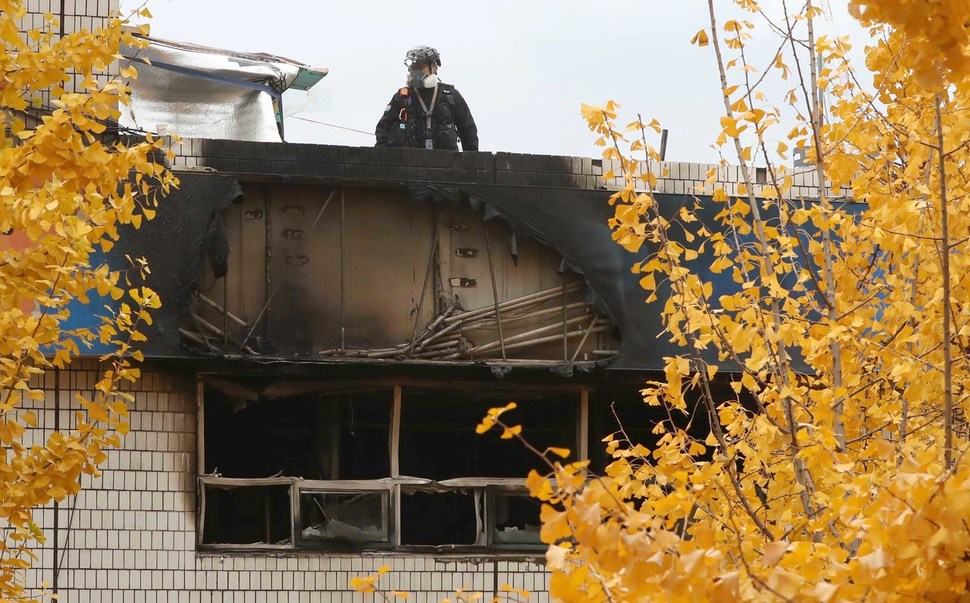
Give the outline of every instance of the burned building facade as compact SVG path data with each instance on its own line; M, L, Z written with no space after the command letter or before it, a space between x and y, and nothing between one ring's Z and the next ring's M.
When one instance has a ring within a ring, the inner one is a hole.
M350 594L349 579L389 565L382 585L430 602L462 589L493 594L505 583L537 593L532 600L547 600L538 504L525 495L524 477L539 461L519 444L474 432L487 408L517 401L513 416L533 445L565 447L600 471L607 461L600 440L623 425L631 439L649 440L653 417L637 391L672 351L630 268L635 258L611 241L608 166L583 158L341 147L188 139L175 149L180 188L161 204L156 219L123 236L107 259L121 267L125 255L146 257L164 305L156 314L124 448L110 455L102 478L89 482L71 504L41 514L50 538L32 576L55 586L69 600L162 600L195 601L328 600ZM41 429L73 422L71 392L93 389L98 369L93 359L46 378ZM668 164L659 186L672 191L702 187L708 166ZM665 211L677 211L692 195L657 193Z
M608 225L612 165L586 158L268 143L282 134L281 87L311 85L326 73L289 64L286 78L265 82L233 79L269 58L166 42L155 46L133 128L194 131L192 102L170 92L182 78L201 78L231 102L263 116L249 133L222 119L223 136L250 140L187 139L175 146L180 188L161 203L157 218L124 235L105 261L124 269L127 257L146 257L164 307L156 312L122 450L110 451L101 478L83 481L81 494L36 514L47 538L29 575L29 586L56 591L62 601L250 602L356 600L349 579L391 566L380 587L410 592L412 600L437 601L461 589L495 596L505 583L535 593L531 601L548 601L537 503L525 495L524 477L539 461L520 444L474 433L487 408L518 402L512 416L532 445L564 447L599 471L608 463L600 441L622 425L630 439L649 441L653 417L637 391L674 350L662 336L658 309L648 306L631 267L637 257L614 244ZM42 444L54 429L69 429L77 422L75 393L92 392L101 375L96 348L88 357L44 377L45 400L26 403L39 417L26 442ZM710 168L729 193L737 192L738 168L669 162L659 167L658 199L672 213L704 192ZM97 26L117 4L113 1L67 3L68 29ZM73 307L74 318L92 321L107 299ZM811 175L796 175L795 196L813 196ZM31 0L31 19L40 24L51 3ZM206 69L197 69L191 53L206 54Z

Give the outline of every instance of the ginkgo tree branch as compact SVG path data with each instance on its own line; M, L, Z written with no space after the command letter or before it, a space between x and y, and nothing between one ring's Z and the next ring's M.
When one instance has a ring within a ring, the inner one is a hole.
M951 276L950 263L951 247L949 235L949 213L947 193L946 151L944 145L944 129L941 113L942 98L940 92L935 95L935 116L938 148L937 146L941 235L941 274L943 294L942 307L942 330L944 390L944 463L948 470L953 466L953 370L951 326Z
M756 513L744 492L738 479L734 455L728 453L731 449L721 426L713 394L710 387L710 376L707 369L708 364L701 354L701 347L689 323L690 319L685 313L685 320L688 324L684 331L689 343L689 348L695 371L699 378L703 390L701 396L707 411L709 425L721 449L727 458L723 464L728 473L729 479L740 504L765 537L771 542L774 538L772 531ZM671 243L663 226L659 207L654 200L648 211L652 213L652 222L656 225L654 230L659 239L661 250ZM676 278L672 283L672 288L681 299L687 301L690 297L682 280ZM615 150L622 156L616 136L613 132L612 137ZM645 130L641 127L640 132L645 149L646 147ZM627 173L624 164L624 175L631 180L636 175ZM604 114L604 121L609 122L609 117Z
M763 156L772 187L777 198L780 217L784 220L783 203L783 188L778 179L778 173L773 163L770 159L764 135L764 126L756 122L755 131L759 149ZM794 239L806 262L806 269L816 290L819 294L822 301L827 307L831 311L833 301L821 284L799 234L796 229ZM754 107L754 100L753 96L756 86L770 73L767 68L756 83L752 86L748 73L748 63L743 44L738 51L744 68L745 92L749 107ZM793 33L794 27L789 18L787 7L783 3L786 22L788 29L786 36L776 54L776 64L780 59L780 51L788 42L792 42L792 49L797 64L798 60L795 50ZM735 33L740 36L740 26L735 23ZM788 221L784 221L784 225L788 226ZM758 11L766 18L762 11Z
M769 261L769 245L745 157L739 136L731 136L739 162L741 175L745 185L755 233L761 247L761 254L760 258L762 277L774 273ZM782 402L791 433L789 455L794 466L796 479L802 487L801 500L806 512L810 515L815 515L815 508L812 500L814 485L811 474L799 454L801 447L797 438L798 426L793 414L791 400L786 396L782 396ZM720 80L726 119L735 121L734 112L728 94L727 78L717 33L718 25L713 0L708 0L708 8L711 31L711 42L714 49ZM781 364L774 367L775 374L787 392L790 391L787 372L787 355L783 342L779 340L776 346L771 346L772 351L778 355ZM776 299L772 296L771 309L776 325L781 323L779 306Z
M816 150L815 167L819 199L825 218L831 214L831 204L828 198L825 167L826 157L822 141L823 111L820 100L819 77L817 71L817 62L812 55L810 59L810 74L811 104L810 109L813 143ZM840 451L845 449L846 441L845 428L843 419L844 409L842 363L842 351L838 340L833 338L829 346L831 355L833 387L837 393L838 398L834 410L834 425L835 437ZM840 316L837 304L836 285L833 270L833 244L829 227L826 223L821 229L824 278L829 320L834 325L838 323ZM810 52L815 52L814 11L812 0L807 1L806 20Z

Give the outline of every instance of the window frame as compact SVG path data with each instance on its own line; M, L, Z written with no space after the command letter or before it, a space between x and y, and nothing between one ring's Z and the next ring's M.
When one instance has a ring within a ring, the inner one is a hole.
M356 549L385 549L394 547L396 527L393 510L396 505L393 484L381 483L377 480L301 480L295 483L296 503L292 507L292 516L294 527L294 547L301 550L316 549L351 548ZM302 509L299 497L305 494L317 494L315 493L364 494L380 493L382 506L382 540L342 541L332 541L307 539L303 537Z
M447 382L416 385L393 384L393 399L391 407L389 441L390 477L375 479L343 480L311 480L287 476L260 478L234 478L205 474L205 376L199 376L197 389L198 433L197 482L198 486L197 547L199 551L265 550L277 552L302 551L339 552L343 551L456 552L470 552L486 554L534 554L545 548L544 544L495 542L495 497L500 496L529 496L524 477L458 477L438 481L425 478L402 476L399 471L403 390L408 387L428 389L454 390L456 384ZM233 544L204 542L206 518L205 490L212 486L231 488L261 487L287 484L290 498L290 536L288 544ZM401 545L401 499L407 490L431 492L468 491L476 498L476 537L475 544ZM303 538L303 521L300 497L303 493L382 493L382 541L321 541ZM589 408L589 387L581 385L541 387L532 384L508 388L510 397L515 397L514 390L530 394L543 393L575 396L575 440L570 443L580 461L587 460ZM361 392L384 388L368 382L360 382ZM225 381L227 376L211 376ZM506 388L497 388L496 393L500 393ZM349 390L344 382L342 391Z
M547 546L540 541L533 543L500 543L496 541L497 497L530 497L528 489L525 485L525 480L521 480L521 484L497 484L486 487L486 528L487 546L492 549L533 551L543 549Z
M230 478L208 475L199 475L197 481L198 486L197 543L199 548L219 550L288 550L294 548L294 534L295 526L292 513L294 489L296 478L288 477L248 478ZM264 488L268 486L288 486L290 501L290 544L254 543L245 544L239 543L204 543L206 511L206 491L209 486L230 490L252 488Z

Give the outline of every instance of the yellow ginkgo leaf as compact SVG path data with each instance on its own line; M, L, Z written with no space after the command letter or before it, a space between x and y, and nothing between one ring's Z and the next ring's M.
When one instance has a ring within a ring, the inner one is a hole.
M707 46L709 43L709 38L707 33L705 29L701 29L694 35L690 42L691 44L695 44L701 47Z

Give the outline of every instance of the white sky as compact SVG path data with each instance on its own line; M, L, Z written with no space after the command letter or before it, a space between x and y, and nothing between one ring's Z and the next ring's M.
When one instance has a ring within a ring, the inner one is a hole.
M705 0L529 0L488 0L440 2L281 0L149 0L153 36L234 50L271 53L314 66L328 67L331 73L306 95L300 92L286 93L287 139L292 142L370 146L374 136L297 120L295 116L371 132L389 99L405 78L403 59L408 48L424 43L437 47L442 56L441 80L456 86L466 99L478 124L482 150L598 157L599 151L579 114L580 103L599 104L611 98L623 105L623 117L657 118L669 131L668 161L714 161L718 157L711 147L723 108L712 50L688 44L696 31L708 25ZM845 11L844 0L832 0L823 26L861 42L861 31ZM779 39L772 38L751 48L771 56ZM793 84L785 83L773 88L782 94ZM141 3L122 0L123 10ZM781 4L781 0L762 0L765 6ZM756 15L748 20L762 24Z

